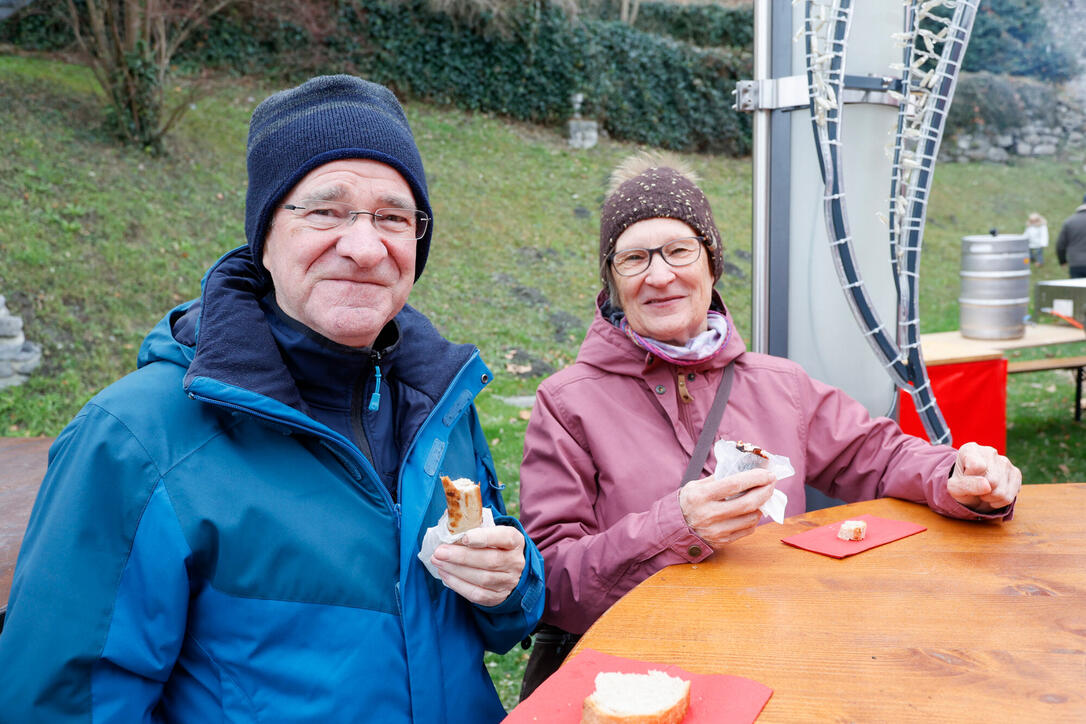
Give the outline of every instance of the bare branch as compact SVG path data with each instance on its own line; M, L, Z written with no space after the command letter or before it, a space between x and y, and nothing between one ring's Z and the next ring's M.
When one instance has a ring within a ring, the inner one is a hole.
M178 48L193 30L205 23L208 19L229 5L233 4L237 0L216 0L210 7L205 10L197 17L189 18L187 15L182 26L175 33L168 47L167 56L172 57ZM205 3L194 3L194 8L196 5L203 6Z
M189 87L182 100L173 107L166 120L162 125L160 130L161 134L165 135L175 123L181 117L198 95L202 85L198 83Z

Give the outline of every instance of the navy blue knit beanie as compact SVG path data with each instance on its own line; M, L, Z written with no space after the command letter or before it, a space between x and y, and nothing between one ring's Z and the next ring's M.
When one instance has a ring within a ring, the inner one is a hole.
M245 231L254 260L260 265L264 240L273 214L286 195L311 170L330 161L355 158L379 161L396 169L410 186L419 209L432 218L424 237L417 242L415 278L420 276L425 265L432 236L433 222L422 161L404 112L392 92L384 86L347 75L315 77L295 88L275 93L257 106L250 121L247 151L248 180Z

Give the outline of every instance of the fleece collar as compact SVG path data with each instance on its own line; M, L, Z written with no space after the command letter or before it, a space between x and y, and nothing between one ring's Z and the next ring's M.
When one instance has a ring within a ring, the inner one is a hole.
M372 347L354 348L338 344L288 316L278 307L273 294L268 294L260 303L265 312L265 318L291 376L305 401L329 409L350 410L358 381L369 376L375 364L380 363L385 376L394 375L392 361L384 362L385 357L392 359L400 338L399 327L395 319L387 324Z

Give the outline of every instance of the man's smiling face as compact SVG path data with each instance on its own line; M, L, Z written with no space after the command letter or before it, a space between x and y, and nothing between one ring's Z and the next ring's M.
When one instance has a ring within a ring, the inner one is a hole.
M286 314L329 339L349 347L370 346L385 325L403 308L413 285L417 241L413 233L397 235L380 231L365 213L332 229L315 229L303 217L283 208L277 211L265 241L262 263L272 276L277 304ZM303 207L319 201L345 202L351 210L371 212L386 208L415 209L415 202L409 185L395 169L378 161L349 159L326 163L307 174L284 199L284 203Z

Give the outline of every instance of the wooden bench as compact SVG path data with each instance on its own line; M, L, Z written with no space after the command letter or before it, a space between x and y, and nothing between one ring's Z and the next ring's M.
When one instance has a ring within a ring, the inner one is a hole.
M1042 371L1061 370L1076 370L1076 388L1074 408L1074 420L1081 421L1082 405L1081 406L1083 382L1086 377L1086 355L1082 356L1008 362L1007 373L1011 374Z

